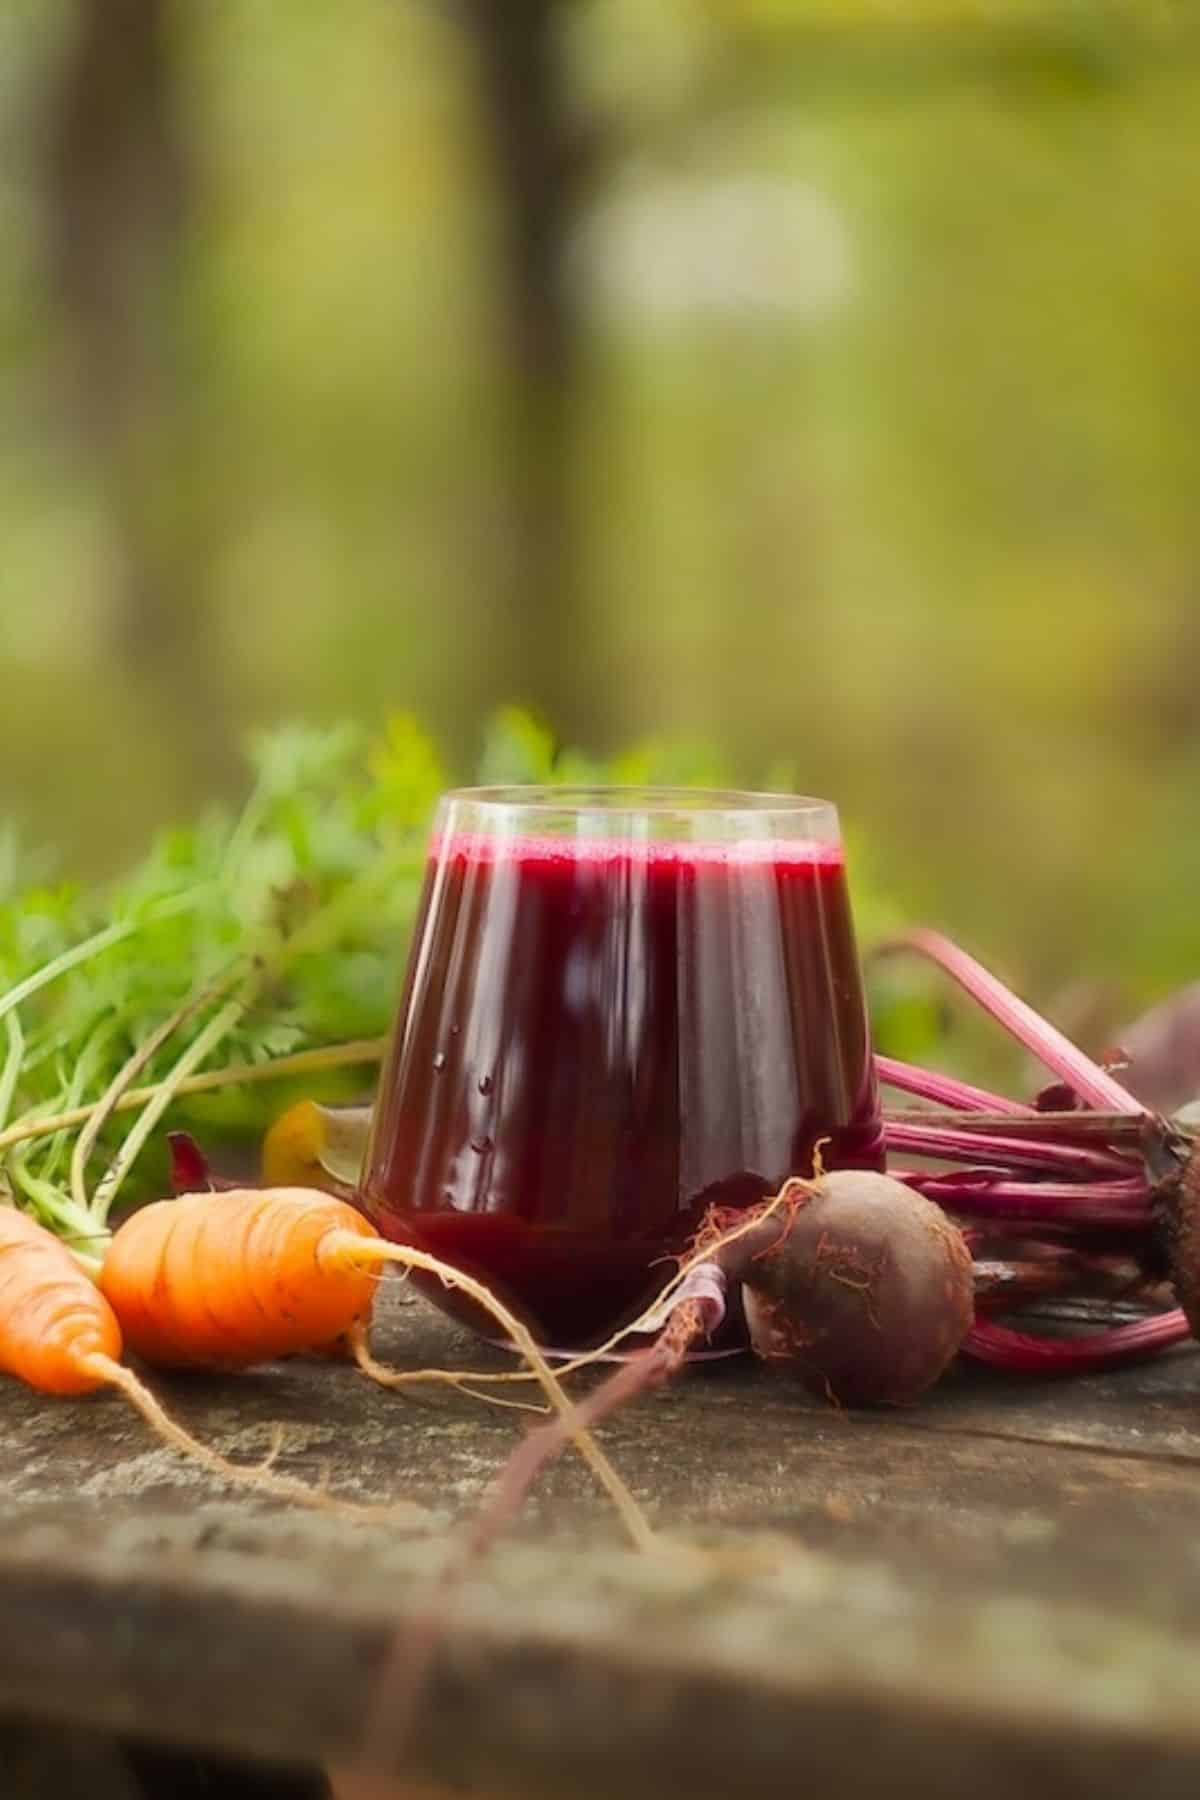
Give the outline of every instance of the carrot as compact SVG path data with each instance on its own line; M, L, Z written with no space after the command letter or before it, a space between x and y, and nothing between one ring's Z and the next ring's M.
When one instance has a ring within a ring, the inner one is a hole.
M79 1397L110 1383L122 1351L122 1334L113 1310L59 1240L23 1212L0 1205L0 1368L44 1394Z
M306 1189L257 1190L236 1189L157 1202L135 1212L116 1232L101 1267L100 1288L119 1318L129 1347L156 1367L245 1367L319 1347L369 1318L377 1277L370 1265L347 1254L347 1246L374 1235L363 1216L344 1202Z
M164 1441L223 1479L258 1488L279 1498L363 1518L401 1517L399 1509L358 1506L334 1498L297 1480L271 1472L268 1465L243 1468L192 1437L169 1416L149 1389L121 1361L124 1335L116 1312L60 1240L27 1215L9 1205L0 1205L0 1369L41 1393L58 1396L84 1396L107 1386L120 1391ZM424 1522L429 1515L415 1506L404 1512Z
M285 1187L204 1192L148 1205L136 1212L115 1231L98 1279L131 1348L151 1364L166 1367L246 1367L282 1356L321 1349L343 1334L356 1347L364 1343L381 1264L420 1269L463 1291L494 1317L527 1360L550 1404L570 1427L569 1436L617 1506L632 1538L643 1549L654 1543L651 1528L619 1475L575 1415L571 1402L526 1327L481 1282L416 1248L379 1239L361 1214L344 1201L311 1189Z

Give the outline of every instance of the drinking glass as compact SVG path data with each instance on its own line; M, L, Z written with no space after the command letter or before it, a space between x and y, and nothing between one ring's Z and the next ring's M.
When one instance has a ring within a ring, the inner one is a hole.
M584 1348L634 1316L663 1283L710 1205L741 1208L776 1190L789 1174L811 1174L817 1143L826 1166L882 1167L882 1129L837 814L831 803L795 796L703 790L515 787L460 790L443 797L436 818L402 1000L382 1077L366 1164L364 1204L379 1230L474 1274L506 1300L548 1347ZM482 1319L462 1296L414 1276L439 1306L481 1329Z

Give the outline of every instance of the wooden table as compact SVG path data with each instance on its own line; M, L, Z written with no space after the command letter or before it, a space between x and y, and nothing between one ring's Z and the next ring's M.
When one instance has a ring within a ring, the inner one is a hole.
M517 1529L459 1593L406 1750L407 1775L469 1792L627 1800L785 1793L946 1796L1193 1794L1200 1782L1200 1359L1186 1350L1116 1376L1037 1385L959 1370L917 1409L846 1415L809 1401L746 1360L709 1369L629 1411L602 1432L613 1458L661 1529L723 1547L714 1560L634 1555L584 1466L568 1456L544 1479ZM285 1509L223 1490L150 1440L120 1399L46 1402L6 1383L0 1391L0 1717L77 1728L268 1762L321 1765L354 1752L375 1671L398 1625L414 1615L439 1552L429 1539ZM452 1518L471 1508L514 1440L520 1417L458 1396L425 1405L376 1390L344 1366L298 1362L239 1377L158 1381L180 1419L232 1455L249 1460L266 1450L271 1421L287 1429L281 1467L313 1479L328 1464L336 1491L358 1498L407 1495ZM479 1366L481 1350L399 1284L389 1284L376 1347L397 1364Z

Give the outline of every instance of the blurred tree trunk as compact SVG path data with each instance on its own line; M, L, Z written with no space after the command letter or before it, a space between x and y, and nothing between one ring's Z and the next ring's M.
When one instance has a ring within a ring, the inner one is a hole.
M178 115L173 68L175 9L168 0L75 0L73 23L52 103L48 134L47 198L54 277L70 324L72 393L121 548L124 568L113 633L113 652L132 677L133 698L157 727L178 779L165 785L179 803L212 790L231 764L225 690L205 602L214 544L213 495L217 471L206 449L200 402L203 383L190 380L180 333L180 265L192 200L191 170Z
M566 0L460 0L458 10L474 50L501 237L504 330L512 380L510 495L512 557L504 571L489 676L489 699L518 697L539 707L554 725L583 736L604 714L587 681L593 623L585 607L573 491L580 370L580 324L565 274L570 235L593 168L592 143L575 116L559 56L558 23Z

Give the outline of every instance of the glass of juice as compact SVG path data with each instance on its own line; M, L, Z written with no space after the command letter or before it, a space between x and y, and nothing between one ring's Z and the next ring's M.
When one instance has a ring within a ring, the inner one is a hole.
M435 823L403 997L382 1076L366 1164L364 1204L377 1227L483 1279L550 1348L585 1348L635 1316L667 1278L710 1204L743 1207L776 1190L788 1174L810 1175L818 1142L825 1166L883 1167L881 1121L837 815L830 803L795 796L700 790L523 788L462 790L443 797ZM423 1288L443 1308L483 1330L472 1304L434 1281Z

